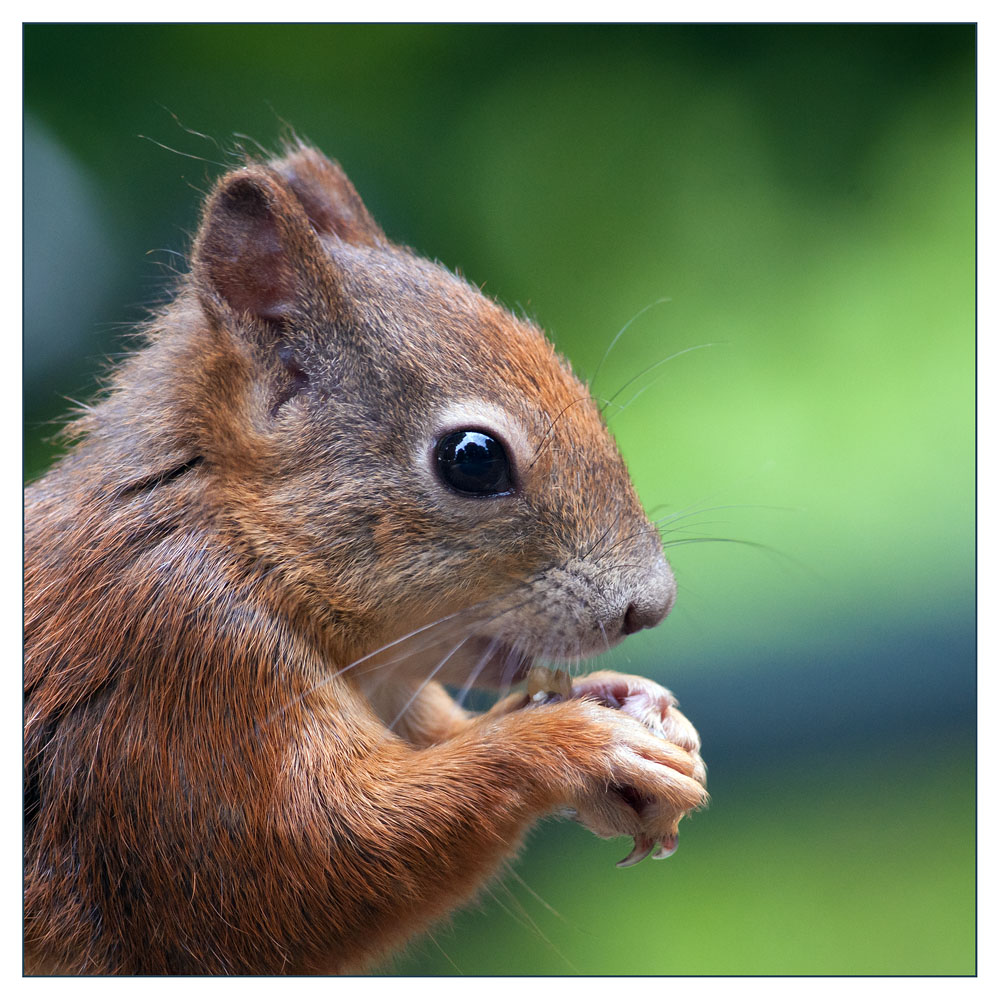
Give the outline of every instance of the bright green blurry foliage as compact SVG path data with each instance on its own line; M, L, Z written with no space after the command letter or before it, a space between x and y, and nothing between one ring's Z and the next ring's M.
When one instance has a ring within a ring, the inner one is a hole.
M628 847L602 844L568 824L547 824L516 869L562 915L556 919L510 874L487 901L393 967L411 972L971 973L974 969L973 797L975 665L973 590L975 135L974 29L970 26L293 27L29 26L25 32L26 158L26 476L38 475L54 453L44 442L73 398L92 394L103 356L126 349L119 330L165 293L197 220L197 202L246 134L273 148L285 120L343 164L388 234L456 268L547 328L602 400L646 506L661 523L680 586L678 605L663 628L634 638L606 658L609 667L647 673L672 686L703 734L714 805L682 829L680 853L669 862L619 872L611 865Z

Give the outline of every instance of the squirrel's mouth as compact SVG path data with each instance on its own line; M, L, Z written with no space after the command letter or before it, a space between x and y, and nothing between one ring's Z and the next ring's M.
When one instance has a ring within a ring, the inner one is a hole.
M489 636L476 636L467 641L473 658L469 680L470 686L487 686L508 687L523 681L534 664L534 657L515 646Z

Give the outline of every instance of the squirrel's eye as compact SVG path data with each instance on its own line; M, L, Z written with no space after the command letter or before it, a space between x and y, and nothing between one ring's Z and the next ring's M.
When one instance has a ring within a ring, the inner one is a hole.
M472 430L460 430L446 435L437 443L436 454L438 471L442 480L453 489L461 493L479 496L496 496L512 492L513 486L509 459L502 444L486 433Z

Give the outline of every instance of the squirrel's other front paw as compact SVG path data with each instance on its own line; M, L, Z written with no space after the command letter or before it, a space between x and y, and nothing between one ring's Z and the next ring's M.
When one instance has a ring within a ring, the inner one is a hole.
M708 796L704 786L704 765L697 752L657 736L627 716L619 716L614 728L609 780L593 784L572 802L576 819L597 835L606 838L628 835L634 839L634 848L618 865L628 867L651 855L658 860L668 857L677 849L678 825L683 816L707 804Z
M697 731L679 709L671 692L647 678L604 671L573 680L565 672L538 667L529 675L527 692L511 695L487 714L493 717L574 706L587 707L584 717L578 716L568 735L578 748L571 758L587 776L562 803L568 814L599 836L607 838L629 835L634 839L634 849L618 865L625 868L650 856L658 860L671 856L677 848L677 827L683 816L707 804L706 774ZM584 748L591 741L583 737L595 723L603 734L604 752L588 761Z
M650 856L659 860L670 856L677 850L677 826L683 816L707 803L706 770L700 754L700 739L693 725L678 709L676 700L670 691L643 677L603 671L575 680L568 697L572 699L586 699L621 712L640 723L653 736L671 746L671 752L683 754L686 776L694 781L678 783L674 776L666 776L672 786L668 794L652 794L639 782L634 784L627 774L657 769L656 757L639 751L640 761L633 757L624 762L619 779L604 790L590 794L575 805L575 818L599 836L632 835L635 847L618 865L626 868ZM676 758L666 766L672 769L678 766ZM662 780L663 774L654 775L653 780Z

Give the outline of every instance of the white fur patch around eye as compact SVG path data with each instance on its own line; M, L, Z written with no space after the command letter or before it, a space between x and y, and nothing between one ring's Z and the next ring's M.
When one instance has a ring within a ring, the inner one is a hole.
M432 430L426 440L424 450L427 455L431 454L437 441L445 434L459 430L478 430L497 438L507 449L516 476L529 467L534 451L524 428L519 420L503 408L482 400L467 400L453 403L438 413L431 424Z

